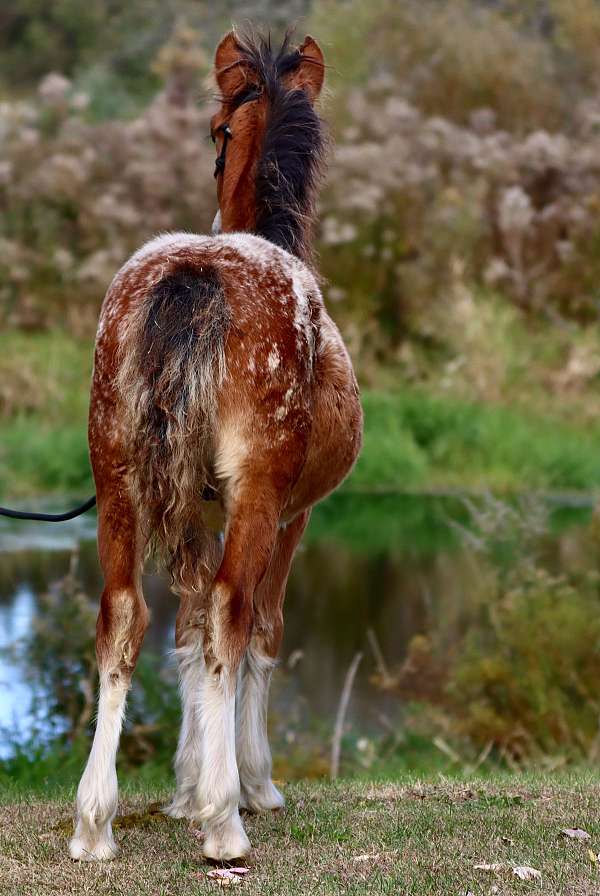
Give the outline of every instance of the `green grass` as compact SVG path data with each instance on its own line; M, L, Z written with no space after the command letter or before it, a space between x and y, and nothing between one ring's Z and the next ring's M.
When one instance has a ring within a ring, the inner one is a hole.
M363 452L351 477L343 487L346 491L393 491L457 488L488 488L499 491L542 490L592 490L600 487L600 425L594 427L516 408L468 401L448 395L442 397L411 387L382 392L364 391L365 435ZM62 333L27 335L8 332L0 336L0 412L5 411L0 421L0 495L19 497L51 493L86 493L93 488L87 453L87 407L93 348Z
M556 778L545 776L500 776L487 781L450 781L443 778L427 783L414 779L379 784L370 782L304 783L284 786L288 806L282 813L244 817L253 850L245 863L250 872L238 887L240 893L289 896L313 894L449 894L520 894L530 892L553 894L596 894L600 886L600 871L587 852L600 849L599 776L587 773ZM113 863L75 864L67 858L74 794L71 790L50 801L26 794L8 796L0 810L0 891L7 896L91 892L129 896L208 893L221 889L206 876L209 866L202 860L199 842L186 822L164 818L151 805L168 797L167 791L142 789L124 791L114 832L120 851ZM524 882L511 873L513 866L529 865L542 873L541 881ZM559 834L566 827L582 827L592 836L589 842L570 841ZM493 872L474 869L480 863L501 863L502 869Z
M586 490L600 487L600 427L577 427L573 424L502 406L464 401L450 396L439 397L423 391L409 388L392 393L366 392L363 396L365 419L364 450L348 486L359 489L398 489L414 487L483 487L499 491L524 490Z
M61 332L49 334L23 334L8 331L0 335L0 496L26 496L54 492L89 491L93 488L87 448L87 412L94 347L87 341L79 341Z

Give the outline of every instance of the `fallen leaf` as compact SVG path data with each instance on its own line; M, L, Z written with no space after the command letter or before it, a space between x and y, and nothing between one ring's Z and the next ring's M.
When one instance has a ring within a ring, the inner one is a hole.
M503 863L483 863L474 865L474 870L481 870L485 871L494 872L501 870L503 867Z
M512 869L513 874L520 878L522 880L528 880L541 879L542 875L540 871L529 866L517 866Z
M588 857L591 863L593 864L597 864L598 862L598 856L593 850L589 849L588 850Z
M564 836L571 839L580 840L586 841L591 839L589 833L582 829L576 828L572 829L562 829L561 832Z
M216 882L220 886L229 886L236 885L241 883L241 878L235 874L229 869L221 868L217 868L206 872L206 876Z

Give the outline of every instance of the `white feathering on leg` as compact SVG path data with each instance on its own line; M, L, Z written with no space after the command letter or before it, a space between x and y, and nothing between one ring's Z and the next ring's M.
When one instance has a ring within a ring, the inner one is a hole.
M271 675L275 664L272 659L259 653L251 647L247 653L238 693L237 720L237 751L241 788L241 805L254 811L277 809L284 805L284 799L271 781L272 761L267 732L268 697Z
M111 860L118 851L113 838L111 824L117 809L118 789L116 770L116 756L124 714L128 685L116 674L105 673L101 678L97 722L92 748L77 792L77 821L75 834L70 844L71 858L83 860Z
M202 682L205 672L205 663L201 639L194 644L183 646L174 651L179 665L180 690L182 705L182 723L175 760L177 787L176 793L171 803L163 809L165 813L176 818L196 818L199 814L196 798L196 792L199 779L202 759L202 742L200 726L200 703Z
M203 759L198 790L198 802L202 809L200 815L205 836L203 847L204 854L211 859L226 860L241 857L249 851L250 844L243 828L238 809L240 792L235 747L235 679L225 667L217 674L206 673L201 690L201 727L203 743Z

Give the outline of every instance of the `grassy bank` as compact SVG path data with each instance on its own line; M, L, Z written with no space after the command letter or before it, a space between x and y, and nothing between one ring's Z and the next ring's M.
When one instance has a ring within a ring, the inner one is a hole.
M385 391L364 391L365 437L363 453L345 490L374 491L458 487L485 487L497 490L588 490L600 487L600 426L563 419L556 413L531 412L523 401L516 407L467 400L449 395L434 394L424 387L389 388ZM26 497L52 492L88 492L92 487L86 440L87 407L93 350L92 345L61 334L24 335L7 332L0 337L0 495L10 497Z
M93 488L87 450L87 413L93 356L93 345L58 332L47 334L24 334L12 331L0 334L0 493L2 497L36 495L52 492L87 492Z
M300 784L286 787L287 806L283 813L246 817L246 825L254 849L245 864L250 869L238 889L249 894L420 894L514 894L532 891L553 894L591 894L598 891L598 864L589 859L600 848L600 825L597 811L600 783L597 777L504 777L491 780L383 783ZM113 863L88 865L70 862L66 853L74 794L70 792L50 802L24 796L1 807L0 888L6 895L97 891L106 894L193 894L218 890L219 886L205 875L209 868L202 860L197 839L186 823L165 818L148 806L167 797L167 792L129 791L124 793L114 833L121 852ZM561 837L561 828L583 827L592 838L584 843ZM528 883L516 877L512 868L528 865L541 872L541 878ZM494 871L476 870L475 865L497 863L502 866Z

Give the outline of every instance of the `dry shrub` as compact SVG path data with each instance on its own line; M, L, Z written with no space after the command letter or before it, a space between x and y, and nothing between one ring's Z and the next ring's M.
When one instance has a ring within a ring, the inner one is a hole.
M427 114L441 114L467 124L470 113L481 107L493 107L501 126L524 131L537 123L558 124L562 97L553 84L553 60L548 45L538 38L521 31L494 9L474 8L472 3L458 1L450 3L413 6L411 19L407 24L405 45L411 50L404 55L403 68L397 75L409 77L418 69L418 76L411 80L411 99Z
M184 63L199 66L204 58L189 52L187 57L181 53L161 56L162 70L170 68L164 89L140 116L131 121L89 122L85 117L86 97L73 92L70 81L54 73L42 80L36 101L0 104L0 135L6 150L0 165L0 247L0 324L36 328L60 322L78 331L90 331L97 316L101 299L115 272L134 249L158 232L176 229L207 231L216 207L212 169L213 148L206 139L211 108L194 102L196 89ZM175 37L189 40L189 32Z
M435 341L445 334L431 333L432 308L446 302L458 269L463 282L508 294L521 309L555 319L566 317L586 323L597 319L597 284L600 273L600 232L597 222L600 205L600 136L595 125L600 109L590 103L580 108L577 132L569 136L537 130L520 138L497 128L491 108L472 115L470 127L460 126L445 118L428 116L402 98L400 85L381 88L377 80L349 93L347 107L352 124L340 132L327 190L322 202L322 261L326 273L336 286L330 297L338 302L338 314L360 322L360 351L385 354L406 335Z
M330 57L336 89L351 81L356 85L364 82L369 75L401 84L403 96L428 115L441 115L466 125L471 113L482 107L493 106L502 128L525 131L532 127L561 125L561 114L568 110L554 45L534 27L523 27L517 15L509 13L505 4L491 5L465 0L452 0L442 3L418 0L351 0L341 4L336 0L325 0L314 13L315 29L327 46L328 38L334 46Z
M520 27L505 13L454 0L448 4L353 0L324 4L313 22L325 47L334 38L329 54L336 96L326 117L333 118L337 141L320 210L320 266L327 279L326 298L364 372L377 371L382 360L403 359L412 346L449 361L457 348L444 309L461 307L461 294L502 294L526 313L561 323L564 317L585 324L597 321L600 272L600 103L594 94L573 93L577 78L562 87L559 76L594 22L594 9L584 0L571 9L557 1L552 7L554 43L541 37L541 26ZM143 113L129 121L90 122L86 112L88 98L57 73L46 76L35 99L0 104L0 133L5 151L0 164L0 324L34 328L65 324L79 335L93 330L101 298L116 269L139 244L160 230L183 229L207 232L216 206L212 146L205 139L211 104L196 102L196 88L208 57L183 25L156 62L166 86ZM564 133L551 129L569 105Z

